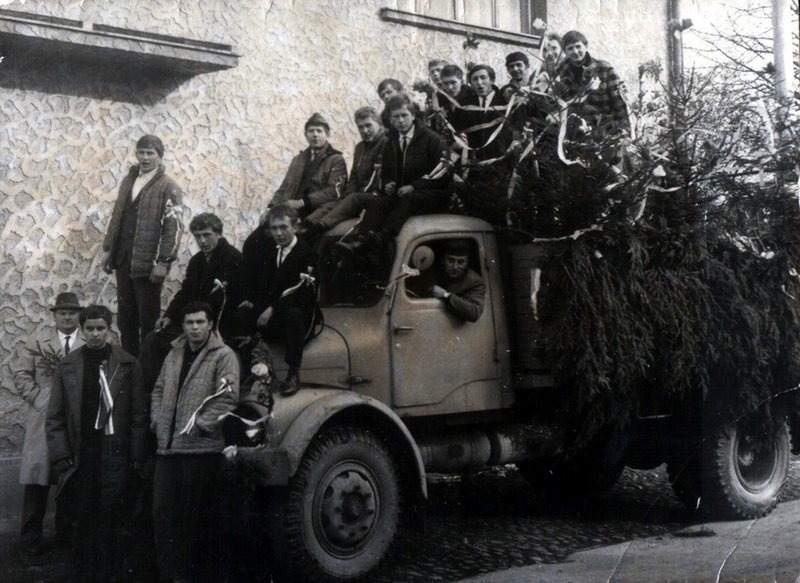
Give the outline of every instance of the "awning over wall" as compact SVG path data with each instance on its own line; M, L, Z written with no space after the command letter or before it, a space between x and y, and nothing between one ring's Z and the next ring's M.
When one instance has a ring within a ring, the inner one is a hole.
M133 70L155 69L183 76L190 76L237 67L239 55L233 53L231 45L203 41L134 30L99 24L9 10L0 9L0 50L7 64L13 66L14 55L35 57L39 55L44 59L56 56L121 68L129 67Z

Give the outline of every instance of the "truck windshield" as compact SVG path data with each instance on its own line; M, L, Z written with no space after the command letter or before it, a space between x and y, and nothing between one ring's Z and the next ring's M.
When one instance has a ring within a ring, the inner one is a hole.
M340 236L326 235L320 244L319 281L319 303L321 307L346 306L359 306L368 307L376 304L382 296L387 283L394 255L393 248L381 256L366 254L362 257L347 256L334 247Z

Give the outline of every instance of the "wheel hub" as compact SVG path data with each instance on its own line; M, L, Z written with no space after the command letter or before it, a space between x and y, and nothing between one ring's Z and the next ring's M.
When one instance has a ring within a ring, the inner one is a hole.
M364 475L354 469L346 469L335 474L326 486L321 504L322 518L322 525L328 538L333 544L343 547L350 547L360 544L369 534L376 518L376 497L373 485Z
M765 486L771 479L774 471L776 452L770 441L763 436L759 439L753 435L754 428L745 425L742 430L737 443L735 452L736 470L743 486L752 492L757 492Z

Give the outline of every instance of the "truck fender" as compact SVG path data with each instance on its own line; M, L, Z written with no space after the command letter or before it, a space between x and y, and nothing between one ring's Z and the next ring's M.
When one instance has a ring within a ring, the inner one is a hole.
M427 486L425 470L421 455L415 440L402 420L388 407L381 402L370 397L348 391L335 391L316 399L302 410L287 429L281 442L281 448L288 453L289 475L294 475L309 444L324 425L334 417L349 410L366 409L389 424L402 436L408 457L413 458L416 468L416 476L419 482L420 491L427 500Z

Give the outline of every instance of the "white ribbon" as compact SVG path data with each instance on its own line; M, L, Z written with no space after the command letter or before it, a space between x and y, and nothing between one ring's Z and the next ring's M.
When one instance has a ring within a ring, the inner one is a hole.
M101 409L99 406L95 423L95 429L103 428L105 435L113 435L114 431L113 418L112 414L114 405L114 401L111 394L105 371L105 367L102 363L99 370L99 382L101 390L101 396L107 412L105 419L101 419Z
M205 406L208 403L214 399L229 393L233 390L231 385L224 376L220 381L220 388L216 393L205 398L191 416L184 429L179 432L179 435L187 435L195 426L197 417Z

